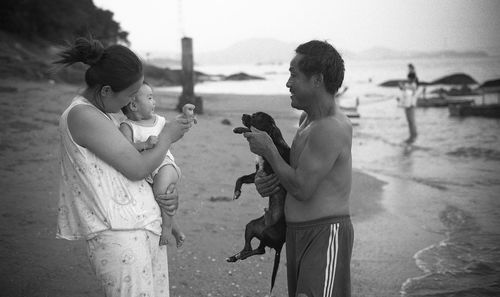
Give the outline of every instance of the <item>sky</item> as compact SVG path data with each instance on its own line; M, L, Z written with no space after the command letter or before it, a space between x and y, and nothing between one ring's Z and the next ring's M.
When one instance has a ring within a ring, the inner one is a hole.
M500 54L500 0L494 0L283 0L93 0L96 6L114 12L114 18L128 34L132 49L142 53L180 52L180 39L185 36L193 38L193 47L200 52L206 52L224 49L239 41L252 38L270 38L299 44L312 39L326 40L337 47L356 52L378 47L404 51L467 50L484 50Z

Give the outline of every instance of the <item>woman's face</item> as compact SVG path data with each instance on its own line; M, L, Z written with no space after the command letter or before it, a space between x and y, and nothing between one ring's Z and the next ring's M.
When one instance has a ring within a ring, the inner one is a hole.
M104 101L105 111L107 112L114 113L119 112L121 108L127 105L137 94L142 85L143 85L144 77L141 77L140 79L125 89L119 92L114 92L107 98L109 99Z

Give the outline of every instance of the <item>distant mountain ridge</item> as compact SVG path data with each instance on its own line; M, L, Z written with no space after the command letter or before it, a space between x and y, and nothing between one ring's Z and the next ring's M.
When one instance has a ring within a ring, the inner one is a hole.
M267 38L254 38L240 41L225 49L214 51L205 52L195 49L195 62L198 64L264 64L287 63L293 57L295 49L299 44L295 42L284 42L279 40ZM485 57L489 56L488 52L479 50L475 51L457 51L453 50L431 51L427 52L421 51L399 51L381 47L374 47L370 49L357 52L340 48L337 48L344 57L350 59L386 59L409 58L432 58L455 57Z
M250 64L261 63L266 64L281 63L288 62L293 55L297 45L294 43L288 43L273 39L261 38L257 38L253 39L249 39L238 42L227 48L219 51L201 52L198 54L195 53L195 58L197 63L208 64L237 64L241 63Z

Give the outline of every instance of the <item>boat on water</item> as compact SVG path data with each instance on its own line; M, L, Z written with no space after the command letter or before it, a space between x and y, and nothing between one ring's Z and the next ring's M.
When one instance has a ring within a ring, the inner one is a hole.
M464 84L459 88L444 89L443 87L435 89L431 91L431 97L426 97L425 86L421 96L417 100L417 107L446 107L450 105L461 104L469 104L475 102L481 96L481 92L476 90L472 90L468 85Z
M493 118L500 118L500 103L498 104L487 104L483 105L469 104L455 104L449 105L449 112L450 116L464 117L467 116L479 116Z
M340 108L343 112L348 118L360 118L360 115L357 109L357 106L349 107L344 106L340 106Z
M354 106L346 106L339 103L339 107L348 118L360 118L360 115L358 111L359 102L359 98L356 98ZM348 88L349 87L345 86L342 91L338 92L335 96L335 97L338 101L336 102L343 101L343 100L339 99L347 92Z
M478 116L494 118L500 118L500 79L487 81L478 87L477 90L479 94L474 97L469 97L469 100L474 100L471 102L464 102L448 105L450 116L458 116L462 117L467 116Z
M417 107L448 107L449 105L460 104L465 104L474 102L474 100L472 99L461 99L447 98L439 96L434 96L436 97L421 97L417 98L417 102L416 103Z

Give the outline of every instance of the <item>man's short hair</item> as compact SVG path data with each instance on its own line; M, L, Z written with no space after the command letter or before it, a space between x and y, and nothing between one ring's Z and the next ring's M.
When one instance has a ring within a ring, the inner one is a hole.
M331 94L335 94L343 83L345 68L343 59L336 49L326 41L313 40L299 45L295 50L297 54L303 55L303 57L298 64L299 70L309 77L315 74L322 74L323 76L326 90Z

